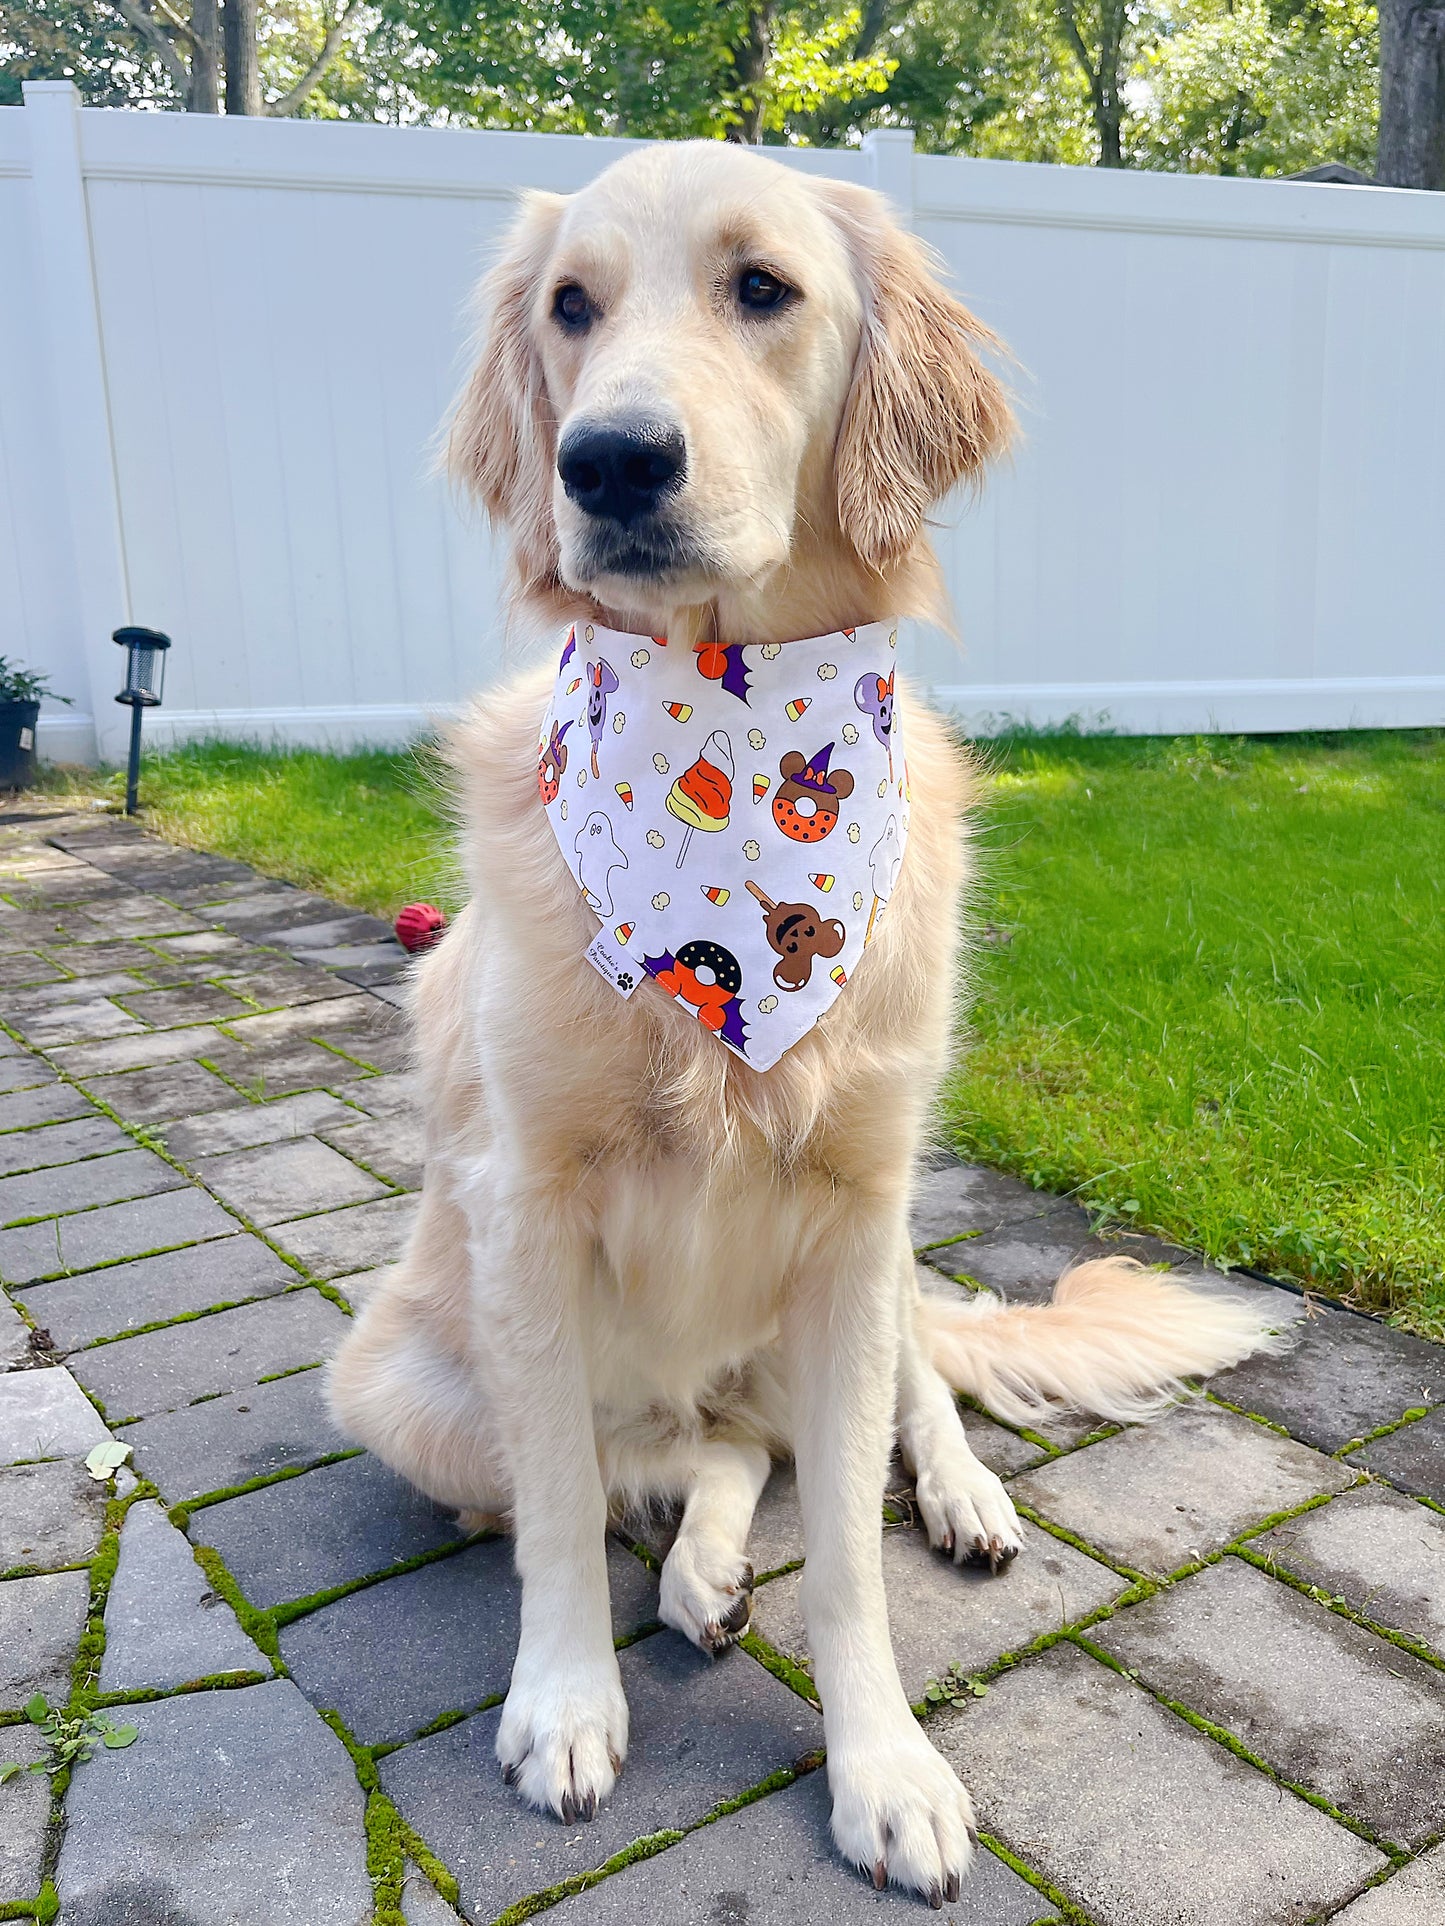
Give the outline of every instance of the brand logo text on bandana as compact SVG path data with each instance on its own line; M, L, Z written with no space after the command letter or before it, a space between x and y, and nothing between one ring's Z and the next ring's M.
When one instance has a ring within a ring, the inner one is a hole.
M538 749L538 789L560 849L601 926L602 973L626 994L644 971L746 1063L765 1071L808 1031L841 992L874 934L897 879L907 839L909 800L901 734L894 706L895 623L876 623L786 645L680 644L580 623L567 634Z

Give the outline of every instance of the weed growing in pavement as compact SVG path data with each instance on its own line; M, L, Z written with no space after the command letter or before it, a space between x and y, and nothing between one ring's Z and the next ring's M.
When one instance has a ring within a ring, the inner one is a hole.
M47 1755L27 1765L16 1760L0 1763L0 1783L26 1772L55 1774L70 1769L75 1763L89 1760L97 1743L107 1749L125 1749L138 1738L138 1728L129 1724L116 1726L101 1712L91 1712L69 1715L60 1708L50 1706L42 1693L35 1693L24 1708L27 1719L39 1729L47 1745Z

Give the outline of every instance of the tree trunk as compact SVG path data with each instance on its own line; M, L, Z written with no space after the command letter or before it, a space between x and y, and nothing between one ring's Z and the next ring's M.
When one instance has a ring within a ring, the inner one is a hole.
M1078 25L1074 0L1058 0L1059 21L1088 87L1092 116L1100 143L1099 166L1121 168L1126 165L1122 150L1124 37L1128 24L1127 0L1100 0L1098 59L1096 63Z
M733 56L736 89L742 98L741 120L729 130L728 138L739 143L757 144L761 140L765 100L764 96L767 62L771 47L775 0L756 0L749 10L746 31Z
M225 102L227 115L262 115L263 107L257 49L257 0L224 0Z
M219 90L220 76L220 18L218 0L192 0L190 20L193 42L186 99L187 112L217 114L220 110Z
M1445 8L1418 5L1415 0L1380 0L1381 100L1377 176L1381 184L1422 189L1445 190Z

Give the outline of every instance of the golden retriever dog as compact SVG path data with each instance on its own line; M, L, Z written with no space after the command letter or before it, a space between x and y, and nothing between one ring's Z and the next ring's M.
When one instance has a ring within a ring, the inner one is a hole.
M807 1546L802 1595L824 1722L836 1846L880 1886L891 1878L939 1905L958 1894L976 1832L968 1795L908 1706L890 1649L881 1558L881 1506L891 1448L900 1447L931 1544L954 1560L1005 1564L1021 1547L1010 1498L965 1442L955 1389L1017 1422L1072 1404L1123 1421L1158 1412L1193 1377L1274 1342L1254 1310L1112 1258L1078 1266L1042 1308L919 1290L908 1234L911 1182L950 1045L973 776L950 731L904 688L913 823L891 907L846 991L773 1069L751 1070L650 980L623 1001L583 957L599 928L552 836L538 793L539 744L552 667L486 693L453 737L471 903L417 972L413 999L429 1153L419 1219L404 1260L378 1282L329 1372L330 1401L342 1428L438 1501L510 1526L522 1587L520 1640L496 1747L506 1782L568 1822L592 1817L624 1766L629 1723L612 1636L604 1547L610 1515L656 1501L682 1507L661 1578L661 1618L712 1654L744 1632L750 1611L749 1521L774 1457L795 1458ZM737 146L695 142L633 152L573 197L530 193L485 291L479 352L449 428L451 469L512 538L515 614L560 640L574 619L674 640L779 644L940 606L925 513L1006 446L1012 425L1006 395L982 358L991 338L939 281L927 255L871 192L794 172Z

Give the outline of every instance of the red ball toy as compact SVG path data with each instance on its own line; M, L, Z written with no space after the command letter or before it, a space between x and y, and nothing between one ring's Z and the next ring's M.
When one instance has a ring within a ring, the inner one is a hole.
M443 912L430 904L416 903L405 906L397 915L394 926L397 938L408 953L416 954L431 948L441 937L447 926L447 918Z

